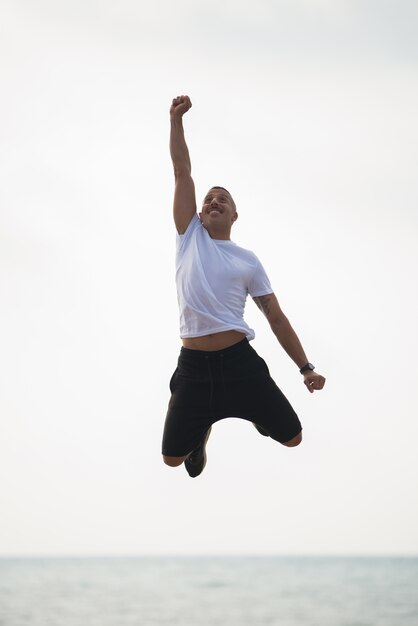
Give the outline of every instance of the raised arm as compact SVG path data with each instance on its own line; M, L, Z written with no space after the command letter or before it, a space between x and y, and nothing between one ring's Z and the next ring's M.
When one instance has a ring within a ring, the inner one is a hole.
M283 348L300 369L304 367L308 360L300 341L289 321L281 309L275 294L272 293L267 295L253 298L256 304L266 317L274 334ZM308 371L304 373L304 384L311 393L315 390L321 390L325 383L325 378L319 374L313 371Z
M191 163L188 148L185 139L182 119L184 114L191 108L192 104L189 97L182 95L173 99L170 111L170 120L171 124L170 137L170 152L174 170L175 180L175 188L174 195L173 212L176 228L179 234L183 234L186 230L191 220L196 212L196 202L194 182L191 176Z

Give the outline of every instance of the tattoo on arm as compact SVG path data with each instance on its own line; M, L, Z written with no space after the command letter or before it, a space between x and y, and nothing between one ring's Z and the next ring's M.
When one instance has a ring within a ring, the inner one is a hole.
M270 307L269 305L271 297L270 295L264 295L266 296L262 296L254 297L254 301L260 310L267 316L270 314Z

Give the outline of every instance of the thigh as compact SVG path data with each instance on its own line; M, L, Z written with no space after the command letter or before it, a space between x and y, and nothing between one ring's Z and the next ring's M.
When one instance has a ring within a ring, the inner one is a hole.
M170 389L172 393L169 404L164 426L162 445L162 453L166 456L183 456L188 454L197 447L214 421L210 410L209 403L210 385L206 382L189 379L179 373L177 368L170 382Z
M253 421L262 427L269 435L273 439L281 443L287 442L297 436L302 431L302 425L296 413L288 400L270 376L267 380L260 381L255 387L254 392Z
M262 427L272 439L282 443L290 440L300 433L302 428L299 418L288 400L267 372L264 375L246 379L245 381L235 382L229 386L228 412L230 416L242 418L255 423Z

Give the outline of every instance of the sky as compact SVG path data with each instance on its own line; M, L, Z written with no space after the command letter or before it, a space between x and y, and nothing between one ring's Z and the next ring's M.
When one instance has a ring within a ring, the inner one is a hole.
M2 0L0 14L0 334L0 555L285 554L418 554L417 384L418 142L418 8L414 1L281 0L168 1ZM212 184L229 188L240 213L232 232L233 241L254 251L265 266L276 294L317 371L328 378L324 391L309 394L295 365L283 351L253 301L247 303L246 320L257 331L253 345L302 420L304 441L292 450L260 436L249 423L233 418L215 424L208 446L208 463L202 476L191 481L183 468L164 467L161 458L161 435L169 397L168 384L181 347L174 277L173 173L168 149L169 109L172 97L188 93L193 104L184 121L199 203Z

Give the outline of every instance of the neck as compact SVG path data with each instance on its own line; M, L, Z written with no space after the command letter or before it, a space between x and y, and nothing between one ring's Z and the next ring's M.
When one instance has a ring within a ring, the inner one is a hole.
M227 231L223 230L219 230L212 228L206 228L209 234L212 239L221 240L230 240L230 233L231 233L230 229Z

